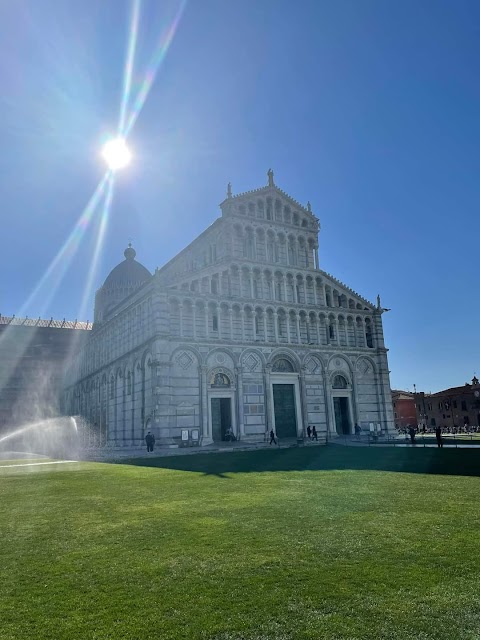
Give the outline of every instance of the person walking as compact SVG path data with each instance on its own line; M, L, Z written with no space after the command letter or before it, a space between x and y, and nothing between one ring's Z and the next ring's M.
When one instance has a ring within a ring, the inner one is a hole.
M307 430L307 434L308 440L311 440L311 436L312 432L310 425L308 425Z
M440 426L437 426L435 430L435 434L437 442L437 446L440 448L444 448L443 447L442 430Z
M154 435L149 431L146 435L145 437L145 441L147 446L147 452L153 452L154 449L155 439Z
M355 423L354 428L355 435L358 440L360 438L361 430L360 425L359 427L358 423Z
M273 428L270 432L270 444L271 446L272 442L276 445L278 444L277 440L275 436L275 434Z
M316 429L315 425L313 425L312 430L312 440L315 439L315 441L318 441L318 438Z
M412 445L415 444L415 440L416 432L415 428L412 426L410 426L408 430L410 437L411 443Z

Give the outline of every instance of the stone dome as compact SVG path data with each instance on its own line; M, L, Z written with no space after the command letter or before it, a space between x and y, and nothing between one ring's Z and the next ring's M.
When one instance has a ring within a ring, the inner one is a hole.
M130 244L124 252L125 260L116 266L107 277L103 285L97 292L95 298L95 308L94 317L96 323L103 322L110 312L114 308L127 297L151 279L152 275L147 268L135 260L136 252Z
M135 260L136 252L129 242L128 248L124 251L125 260L116 266L107 277L102 288L107 288L132 285L139 285L148 281L151 277L149 270L140 263Z

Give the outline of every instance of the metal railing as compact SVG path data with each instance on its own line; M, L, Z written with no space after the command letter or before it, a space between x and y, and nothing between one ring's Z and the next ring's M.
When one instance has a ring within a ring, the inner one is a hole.
M359 435L338 435L333 437L327 438L327 443L349 446L377 446L412 447L433 447L438 448L438 443L434 433L417 433L412 441L410 435L400 434L388 434L362 433ZM469 433L442 433L441 443L443 447L452 448L468 448L480 446L480 433L473 432Z

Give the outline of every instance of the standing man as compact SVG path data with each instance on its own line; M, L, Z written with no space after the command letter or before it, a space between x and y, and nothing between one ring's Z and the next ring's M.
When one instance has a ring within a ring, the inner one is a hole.
M355 423L354 428L355 435L358 440L360 438L361 430L360 425L359 427L358 423Z
M307 430L307 434L308 440L311 440L311 435L312 431L310 425L308 425Z
M437 442L437 446L440 448L444 448L443 447L442 430L440 426L437 426L435 430L435 434Z
M415 438L416 432L415 427L411 426L410 425L408 431L409 433L412 446L414 443L415 445Z
M313 425L312 430L312 440L315 439L315 441L318 441L318 439L316 427L317 426Z
M147 446L147 452L153 452L154 449L155 439L154 435L149 431L146 435L145 437L145 441Z

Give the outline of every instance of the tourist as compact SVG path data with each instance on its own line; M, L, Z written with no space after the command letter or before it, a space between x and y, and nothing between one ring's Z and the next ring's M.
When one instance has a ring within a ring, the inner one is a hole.
M442 430L440 426L437 426L435 430L435 434L437 442L437 446L440 448L442 448L443 447Z
M359 440L361 433L361 429L357 422L356 424L355 422L354 429L355 435Z
M228 427L225 434L225 440L233 442L236 441L236 438L233 431L232 427Z
M410 426L408 430L410 436L411 444L415 444L415 440L416 432L415 428L416 427Z
M312 441L314 438L317 442L318 440L318 438L316 429L315 425L313 425L312 430Z
M275 434L273 428L270 432L270 444L271 446L272 442L277 445L278 444L277 440L275 436Z
M310 425L308 425L307 430L307 434L308 440L311 440L311 435L312 431Z
M147 452L153 452L154 449L155 439L154 435L149 431L145 437L145 441L147 446Z

